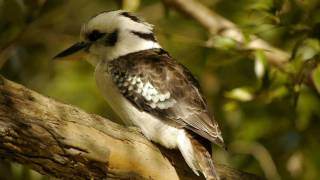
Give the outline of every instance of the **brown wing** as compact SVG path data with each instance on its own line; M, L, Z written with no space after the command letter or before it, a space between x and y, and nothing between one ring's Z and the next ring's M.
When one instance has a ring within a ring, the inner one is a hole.
M206 103L200 92L198 83L191 73L185 67L174 60L162 49L153 49L130 54L109 62L109 72L112 76L120 91L132 104L142 111L146 111L173 126L189 129L215 143L219 145L223 145L223 140L218 125L209 115Z

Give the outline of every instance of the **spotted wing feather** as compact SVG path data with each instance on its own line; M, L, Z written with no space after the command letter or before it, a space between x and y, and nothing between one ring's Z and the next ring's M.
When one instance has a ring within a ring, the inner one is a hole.
M181 128L187 128L215 143L219 145L223 145L223 140L217 123L211 119L208 112L206 103L200 92L198 83L189 71L182 65L178 63L173 59L163 49L153 49L134 53L124 56L110 62L108 66L108 72L112 75L114 82L118 87L121 93L135 106L142 111L146 111L171 125Z

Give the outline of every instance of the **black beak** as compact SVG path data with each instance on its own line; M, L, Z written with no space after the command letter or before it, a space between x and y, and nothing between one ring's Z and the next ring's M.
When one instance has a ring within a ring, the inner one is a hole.
M56 55L53 59L56 59L68 56L77 52L81 50L89 48L91 44L90 42L79 42L75 44L63 51Z

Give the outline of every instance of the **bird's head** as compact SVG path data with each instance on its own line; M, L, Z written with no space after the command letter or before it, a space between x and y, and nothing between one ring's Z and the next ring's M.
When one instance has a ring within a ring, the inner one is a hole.
M160 48L160 47L153 33L153 26L129 12L122 10L116 10L118 11L103 12L93 17L86 23L82 26L80 34L80 41L67 49L58 54L55 58L59 58L71 55L79 51L83 51L89 54L91 58L87 60L96 65L99 60L111 60L130 53L155 48Z

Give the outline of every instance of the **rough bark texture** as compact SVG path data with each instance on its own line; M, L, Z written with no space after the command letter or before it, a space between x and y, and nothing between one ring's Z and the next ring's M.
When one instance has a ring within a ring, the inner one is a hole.
M178 151L161 148L161 151L153 144L146 140L142 134L133 129L127 128L96 115L86 113L78 108L58 102L52 99L43 96L22 86L1 77L0 80L0 157L28 165L33 169L41 173L64 179L166 179L170 180L181 179L202 179L204 178L195 176L185 163ZM219 172L223 179L262 179L254 175L238 171L222 165L216 165Z

